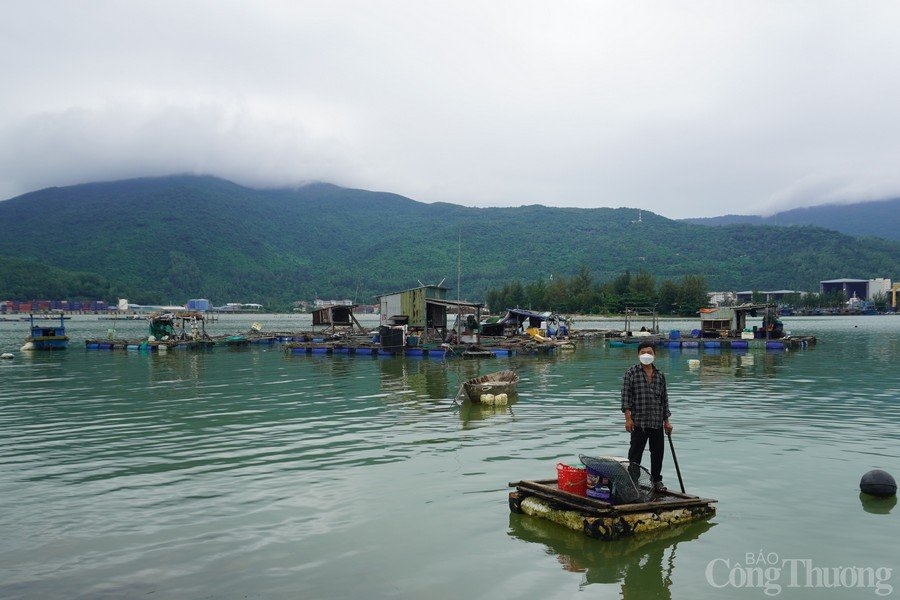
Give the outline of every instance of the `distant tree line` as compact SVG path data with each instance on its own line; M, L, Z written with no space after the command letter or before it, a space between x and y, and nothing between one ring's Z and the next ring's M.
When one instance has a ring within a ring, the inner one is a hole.
M842 290L836 290L826 293L818 293L814 292L806 293L797 292L784 295L780 303L792 307L802 309L834 309L844 307L849 299ZM868 299L877 311L886 311L890 305L890 297L883 292L879 292ZM766 295L762 292L754 291L752 295L752 302L757 303L766 302Z
M708 293L703 275L686 275L677 281L667 280L658 283L650 273L641 270L634 274L627 270L611 281L603 283L595 282L587 266L582 266L576 274L570 277L554 274L547 280L536 280L524 283L517 279L505 283L499 288L488 289L485 297L488 307L496 313L508 308L521 308L533 310L549 310L564 314L622 314L627 308L640 307L655 307L659 315L691 316L708 304Z
M583 265L576 274L570 277L553 274L546 280L542 279L523 282L519 279L510 280L498 288L490 288L485 295L486 304L495 313L510 308L521 308L539 311L549 310L560 314L622 314L629 308L653 308L662 316L692 316L710 303L705 277L701 275L686 275L677 280L656 281L652 274L643 270L633 273L628 270L606 283L595 282L589 269ZM800 309L833 309L845 306L848 299L842 291L825 293L787 293L779 303ZM877 311L885 311L889 308L890 297L880 292L869 299ZM764 292L753 291L751 302L761 304L768 302Z

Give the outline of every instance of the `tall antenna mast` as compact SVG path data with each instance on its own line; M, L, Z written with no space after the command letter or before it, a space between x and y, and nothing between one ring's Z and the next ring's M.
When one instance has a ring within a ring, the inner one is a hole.
M460 293L461 263L461 230L458 233L458 254L457 277L457 290L458 314L459 312Z

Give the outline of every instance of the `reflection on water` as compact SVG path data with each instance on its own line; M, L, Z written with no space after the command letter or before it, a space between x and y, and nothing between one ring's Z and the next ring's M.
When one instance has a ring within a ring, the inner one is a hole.
M602 541L590 538L581 533L538 518L512 513L509 519L509 535L523 541L544 544L547 554L554 557L564 570L583 574L582 585L620 583L622 599L670 598L678 546L696 539L716 525L708 521L688 523L679 526L616 541Z
M859 497L862 507L867 513L878 514L889 514L896 505L897 501L896 495L884 497L874 496L860 491Z
M442 399L447 398L451 395L447 362L437 360L396 357L383 357L373 359L378 364L382 391L390 395L412 394L419 398Z
M152 385L170 385L177 382L196 381L201 378L203 371L203 364L207 358L207 353L187 352L178 351L169 353L152 353L147 356L148 376L148 382Z
M729 380L733 378L747 379L776 377L778 371L791 356L786 351L773 351L724 350L712 348L700 351L696 349L676 350L671 352L672 360L682 360L691 372L699 375L701 379L709 381L722 380Z
M467 400L461 402L460 400L458 414L464 428L472 427L477 425L482 421L496 417L503 416L510 418L514 417L513 407L516 402L516 399L512 399L505 405L489 405L478 403L473 403Z

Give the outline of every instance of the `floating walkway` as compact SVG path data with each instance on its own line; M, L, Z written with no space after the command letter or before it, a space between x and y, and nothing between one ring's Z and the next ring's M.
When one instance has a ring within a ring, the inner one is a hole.
M538 343L528 340L515 339L502 341L497 339L484 340L479 344L439 344L400 346L384 346L367 338L354 340L307 337L299 336L292 341L284 341L285 353L300 354L399 356L448 359L447 358L481 358L546 355L575 350L575 343L570 341L553 341Z
M190 351L201 350L211 350L215 345L214 340L171 340L159 341L112 339L85 339L85 350L120 350L144 352L165 352L169 350L186 350Z
M278 336L274 335L253 335L223 336L216 338L196 339L175 339L150 341L146 339L130 340L126 339L94 338L85 340L85 349L90 350L119 350L153 352L172 350L211 350L214 346L235 347L243 347L251 345L272 345L281 341Z
M487 357L485 358L513 356L514 351L508 348L496 347L483 348L476 354L471 352L465 347L383 347L377 344L365 345L348 345L337 343L328 343L323 340L319 342L291 342L284 344L285 352L289 354L349 355L370 356L400 356L443 359L457 357L468 358Z
M465 345L451 346L383 347L377 344L342 343L319 338L311 338L301 335L282 334L269 336L251 337L240 340L240 344L225 339L217 340L176 340L156 341L97 338L85 340L85 349L90 350L120 350L153 352L169 350L209 350L215 346L228 347L243 347L255 345L282 345L286 354L349 355L392 357L397 356L444 359L451 358L485 358L547 354L574 349L573 345L543 345L539 347L513 344L492 346L480 346L476 349Z
M775 339L768 339L758 338L752 339L724 338L720 339L698 338L683 338L673 339L638 337L633 337L625 339L608 339L608 347L614 347L636 346L641 342L649 340L656 346L674 349L711 349L734 350L762 349L767 350L790 350L806 348L816 343L816 338L812 336L800 336Z

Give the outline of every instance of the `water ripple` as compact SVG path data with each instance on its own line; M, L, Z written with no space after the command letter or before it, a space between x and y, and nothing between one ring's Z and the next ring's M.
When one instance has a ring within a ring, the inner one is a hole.
M9 504L0 516L4 537L0 559L7 567L0 593L6 597L92 597L158 593L172 597L231 593L230 585L277 589L302 581L321 591L351 568L363 569L389 555L426 572L437 561L427 545L436 538L461 557L471 552L473 538L492 546L492 523L507 521L504 483L524 477L554 477L556 462L577 463L579 452L624 455L629 441L618 404L622 372L634 361L633 352L592 344L565 356L462 362L347 357L285 356L278 352L149 355L78 352L4 366L0 389L0 492ZM831 501L854 487L863 471L898 461L894 432L900 424L900 381L889 355L900 349L894 340L871 336L864 341L837 331L828 345L801 352L692 353L660 351L657 362L668 378L675 431L673 437L687 482L722 500L722 514L751 526L715 528L717 549L759 542L793 544L814 528L801 512L775 518L774 500L756 497L748 483L764 481L768 489L801 490L803 511L827 519L829 530L848 539L868 523L853 518L853 507ZM452 401L464 379L504 367L521 373L520 394L505 407ZM392 578L412 577L384 564ZM234 565L254 565L256 576ZM490 547L497 557L509 549ZM675 477L667 461L665 477Z

